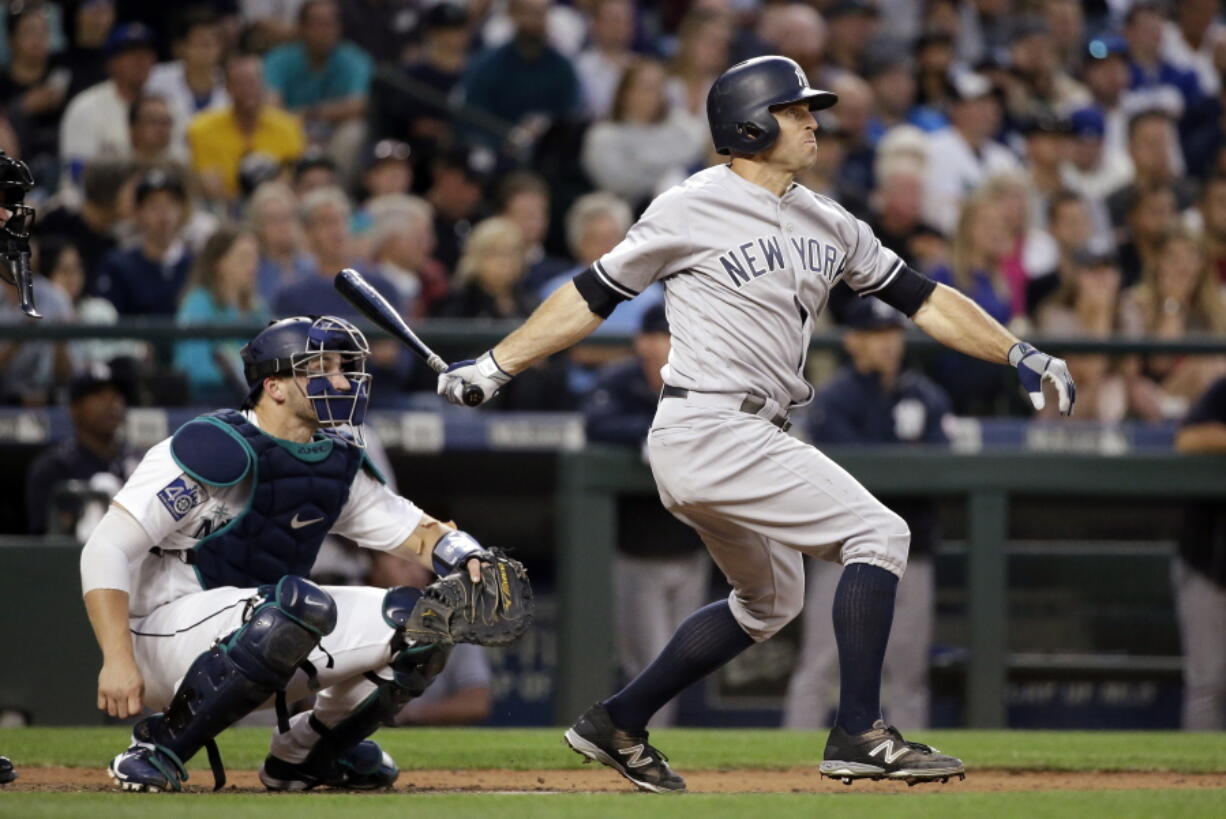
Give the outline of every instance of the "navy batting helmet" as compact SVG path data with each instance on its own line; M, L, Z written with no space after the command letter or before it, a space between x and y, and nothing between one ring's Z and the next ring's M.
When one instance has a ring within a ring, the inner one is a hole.
M751 59L732 66L715 81L708 95L707 114L714 144L718 153L727 155L733 153L751 155L767 150L779 138L779 124L771 113L772 109L807 100L812 111L832 107L837 101L837 95L832 92L810 88L804 72L794 60L779 56L765 56Z
M322 426L349 426L354 439L361 445L363 441L359 427L363 421L369 398L371 375L365 371L370 349L367 340L360 330L346 320L332 316L299 316L272 322L240 351L249 392L246 406L254 406L260 395L265 377L277 375L292 375L306 379L303 391ZM348 381L347 389L337 389L332 378L340 375ZM337 356L335 366L324 359L329 353Z

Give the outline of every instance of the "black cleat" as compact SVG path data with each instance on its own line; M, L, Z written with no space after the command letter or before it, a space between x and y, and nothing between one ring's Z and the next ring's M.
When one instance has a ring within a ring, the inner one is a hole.
M0 786L6 785L14 781L18 776L10 760L6 757L0 755Z
M588 759L597 761L611 767L642 790L657 793L667 793L685 791L685 780L672 771L664 754L649 744L647 731L631 732L615 727L606 710L599 702L578 718L563 737L570 748Z
M906 781L908 785L933 781L948 782L950 777L966 778L962 760L939 753L936 749L921 743L906 741L896 729L879 719L868 732L852 736L837 726L830 732L820 770L821 775L840 780L848 786L856 779L892 779Z
M271 755L267 756L259 771L259 778L269 791L304 791L319 787L349 790L374 790L391 788L398 777L399 770L392 758L372 740L363 740L334 759L321 762L311 760L301 763L290 763Z

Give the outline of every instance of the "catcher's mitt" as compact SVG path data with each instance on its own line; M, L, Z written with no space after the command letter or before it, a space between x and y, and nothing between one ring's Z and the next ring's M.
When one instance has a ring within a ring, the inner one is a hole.
M403 638L414 641L445 644L470 643L488 646L505 646L517 640L533 622L534 606L531 586L523 563L507 557L500 549L490 549L492 561L481 563L481 582L474 584L464 566L429 585L402 627Z

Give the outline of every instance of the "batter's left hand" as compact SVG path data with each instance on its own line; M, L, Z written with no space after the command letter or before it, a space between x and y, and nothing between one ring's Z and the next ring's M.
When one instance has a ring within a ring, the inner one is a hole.
M1051 383L1057 392L1059 412L1063 415L1072 415L1076 394L1076 388L1065 361L1043 353L1026 342L1018 342L1009 350L1008 357L1009 363L1017 368L1020 381L1027 392L1036 410L1042 410L1045 405L1045 398L1042 391L1043 382Z
M454 363L439 375L437 393L453 404L464 405L464 388L468 385L474 385L482 389L483 397L481 403L487 402L497 393L499 389L511 380L512 376L501 369L493 356L492 351L488 351L474 360L467 360Z

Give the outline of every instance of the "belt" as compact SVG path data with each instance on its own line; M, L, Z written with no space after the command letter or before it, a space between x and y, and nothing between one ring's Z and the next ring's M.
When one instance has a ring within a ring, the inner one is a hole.
M769 418L759 415L766 405L765 399L754 395L747 395L738 403L736 395L719 393L702 393L681 388L665 385L661 392L661 398L677 398L700 397L706 402L713 406L724 406L733 407L742 412L762 417L786 433L792 427L786 411Z

